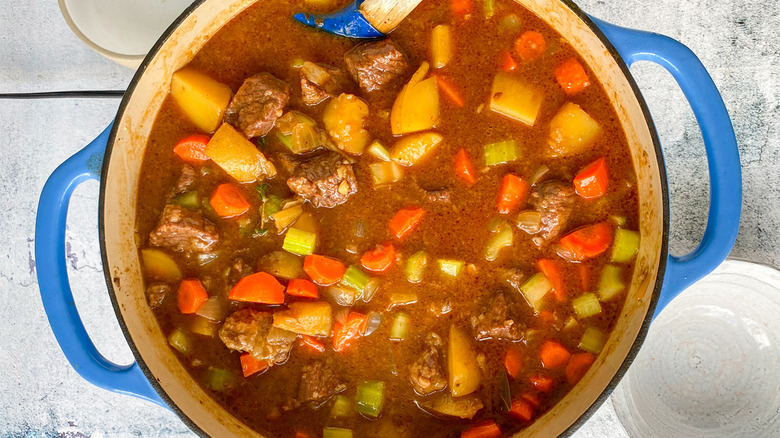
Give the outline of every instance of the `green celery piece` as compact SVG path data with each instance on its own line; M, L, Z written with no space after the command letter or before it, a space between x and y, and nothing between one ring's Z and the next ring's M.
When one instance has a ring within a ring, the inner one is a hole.
M598 297L593 293L587 293L571 301L575 313L579 319L584 319L593 316L598 315L602 310Z
M428 260L427 254L423 251L418 251L408 258L405 270L408 282L418 283L422 280L425 268L427 264Z
M597 293L601 301L608 301L612 299L622 292L626 286L623 280L623 270L621 267L613 265L605 265L599 284Z
M358 385L356 393L356 404L358 412L370 418L378 418L382 411L384 400L384 383L381 381L365 381Z
M277 130L276 135L280 142L288 149L292 151L292 134L286 134L288 135L283 134Z
M493 261L497 259L501 250L505 247L510 247L513 243L513 232L512 228L507 221L502 221L496 226L496 230L492 235L488 241L485 251L485 259L488 261Z
M330 418L343 418L350 417L354 411L353 408L353 403L352 399L346 396L342 395L335 395L333 405L330 412Z
M508 163L519 159L519 155L517 149L516 144L514 140L509 140L496 143L489 144L485 146L484 151L485 164L488 166L493 166Z
M235 375L230 371L224 369L213 367L209 367L204 376L207 387L215 391L222 391L233 386L235 379Z
M190 341L186 333L183 332L180 328L176 328L168 337L168 341L169 345L178 351L183 354L189 354L191 347Z
M536 313L541 309L541 303L546 294L552 290L552 284L546 276L539 271L526 281L520 288L523 295Z
M363 292L371 279L371 277L355 265L350 265L345 272L345 273L340 282L341 285L354 290L360 296Z
M317 235L313 233L295 228L289 228L285 236L283 244L283 249L291 253L304 256L313 254L317 239Z
M495 12L495 9L494 0L483 0L483 11L484 17L485 19L489 19L493 17Z
M615 232L614 240L610 262L617 263L627 263L633 260L638 251L640 243L640 236L639 232L618 228Z
M578 347L582 350L598 355L603 347L606 340L606 334L599 330L593 327L586 327Z
M409 315L403 312L399 312L395 317L391 329L390 339L399 341L404 340L408 333L409 326L410 320Z
M466 262L460 260L446 259L439 259L438 262L441 271L451 277L457 277L464 267Z
M323 427L323 433L322 438L353 438L353 432L349 429L334 427Z
M174 204L191 210L195 210L199 208L200 204L199 197L197 191L189 191L175 197L170 201Z

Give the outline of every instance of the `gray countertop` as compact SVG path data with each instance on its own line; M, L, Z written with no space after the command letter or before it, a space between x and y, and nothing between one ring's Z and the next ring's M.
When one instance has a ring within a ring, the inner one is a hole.
M0 203L7 212L0 216L0 247L6 248L6 257L0 257L0 434L4 436L57 436L61 437L108 436L191 436L191 432L173 413L146 402L102 390L87 383L70 367L55 341L42 308L36 279L34 253L34 228L37 200L42 186L55 167L95 137L113 119L119 100L62 100L0 101L0 131L3 135L0 163ZM590 14L616 24L666 34L688 45L701 59L721 91L736 130L741 155L744 185L742 226L732 256L777 266L780 261L780 153L778 128L780 81L780 3L770 0L690 0L628 1L578 0L579 5ZM0 8L0 92L88 89L124 89L134 72L106 60L83 45L68 29L54 0L5 0ZM668 166L672 214L670 249L677 255L695 248L705 228L709 186L702 139L692 113L670 75L656 65L639 63L632 70L648 102L660 134ZM67 254L77 304L98 348L111 360L128 364L133 358L124 341L105 290L97 239L97 182L82 184L75 192L68 219ZM575 437L626 437L609 401L575 433Z

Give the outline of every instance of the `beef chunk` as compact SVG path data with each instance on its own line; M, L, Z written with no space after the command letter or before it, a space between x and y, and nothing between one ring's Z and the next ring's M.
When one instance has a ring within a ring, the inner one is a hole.
M148 286L146 290L147 300L150 308L155 309L161 306L166 297L170 294L171 288L169 284L163 283L155 283Z
M507 298L503 292L498 292L486 300L480 310L476 315L471 317L471 324L475 331L475 336L477 340L491 339L518 340L522 339L523 335L523 330L516 321L516 320L509 315L510 311L510 307Z
M364 42L354 47L345 54L345 60L349 72L364 92L371 92L380 89L394 80L403 76L409 68L409 64L403 54L389 38L379 41Z
M287 182L289 188L316 207L325 207L329 208L344 203L353 194L357 192L357 182L351 164L339 154L333 152L329 152L301 163L295 170Z
M181 174L174 187L173 191L175 195L181 194L187 192L193 185L196 181L196 174L195 170L192 166L188 165L184 165L182 169Z
M278 364L284 363L288 357L294 341L297 336L279 336L279 329L272 327L273 317L271 313L259 311L251 308L244 308L228 316L219 332L220 338L229 349L251 353L253 357L259 360L268 360Z
M249 275L253 274L254 272L253 268L249 264L245 263L242 258L235 258L233 263L229 270L228 275L228 280L231 285L235 284L242 278Z
M328 361L315 360L308 363L303 367L298 392L297 402L302 403L312 401L316 403L323 402L332 396L346 389L346 385L338 374L332 362Z
M342 70L329 66L320 64L316 64L306 61L302 66L300 75L301 79L301 90L304 103L308 105L316 105L327 99L335 96L341 93L346 82L346 75Z
M560 181L547 181L539 185L531 194L530 203L535 209L541 213L541 220L542 226L538 235L533 238L533 242L538 246L542 246L559 237L564 229L573 210L576 198L575 191L571 185Z
M157 226L150 234L150 243L155 246L168 248L175 251L196 252L202 253L211 251L218 245L220 238L217 228L209 220L204 218L202 214L173 204L167 204L164 209Z
M422 395L426 395L432 392L443 389L447 384L447 378L444 370L442 349L444 344L441 338L436 333L429 333L425 341L425 345L424 349L418 358L410 367L410 380L416 392Z
M275 121L282 115L283 111L289 100L289 88L287 84L269 73L260 73L246 79L232 99L226 110L225 121L237 127L248 137L256 137L265 135L273 128Z

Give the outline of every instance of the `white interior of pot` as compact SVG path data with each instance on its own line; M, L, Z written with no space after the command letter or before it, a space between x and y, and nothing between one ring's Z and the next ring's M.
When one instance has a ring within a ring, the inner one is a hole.
M134 235L138 178L147 139L155 118L168 91L171 74L188 63L196 52L227 22L257 0L207 0L181 24L147 66L116 126L117 133L111 154L105 188L103 211L106 255L116 297L125 324L138 352L163 389L178 408L200 428L211 436L258 436L213 401L189 375L171 349L146 301ZM661 181L652 137L640 105L628 81L608 50L575 13L556 0L517 0L558 30L582 56L605 87L625 130L639 183L642 242L631 287L620 320L595 364L570 394L519 435L524 436L555 436L573 424L604 390L623 362L643 324L655 284L663 237L663 205Z

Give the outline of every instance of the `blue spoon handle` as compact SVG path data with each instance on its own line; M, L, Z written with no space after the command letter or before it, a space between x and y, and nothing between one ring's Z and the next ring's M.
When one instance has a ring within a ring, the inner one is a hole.
M336 35L353 38L380 38L385 35L378 30L364 17L359 8L363 0L356 0L345 8L332 14L319 16L317 15L300 13L294 15L294 19L302 23Z

